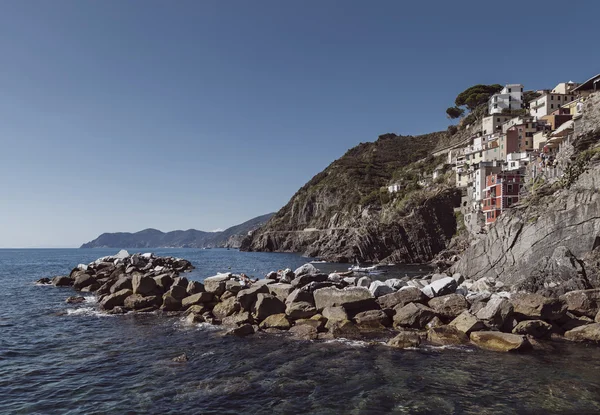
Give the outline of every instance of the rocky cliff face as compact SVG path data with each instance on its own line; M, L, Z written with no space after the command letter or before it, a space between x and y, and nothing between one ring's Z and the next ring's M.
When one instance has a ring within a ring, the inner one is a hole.
M517 207L504 213L484 237L476 238L453 269L470 278L494 277L517 288L533 291L547 289L563 291L596 286L600 283L590 267L586 268L577 258L589 257L594 249L600 249L600 166L600 94L594 94L586 102L582 119L576 122L575 138L573 142L572 157L563 179L556 184L543 186Z
M423 169L435 167L436 160L430 155L441 140L448 140L447 133L434 133L415 137L405 137L392 134L382 135L375 143L364 143L350 150L302 187L282 209L263 227L242 243L241 249L253 251L303 252L307 255L340 262L355 261L425 262L444 249L456 230L454 207L460 204L460 196L457 190L435 185L427 186L425 190L406 191L392 201L385 187L394 179L405 180L407 186L416 186L416 179L410 182L403 178L406 166L428 157L427 162L422 161L420 165Z

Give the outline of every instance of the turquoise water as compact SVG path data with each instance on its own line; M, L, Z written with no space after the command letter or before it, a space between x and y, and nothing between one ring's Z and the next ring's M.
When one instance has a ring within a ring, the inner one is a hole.
M38 278L68 273L77 263L86 263L116 250L0 250L0 414L227 414L231 413L268 414L314 413L319 414L524 414L554 413L591 414L600 413L600 348L580 345L561 346L553 353L501 354L466 348L395 350L381 345L347 341L304 342L273 335L259 335L243 338L224 337L221 331L209 326L186 327L176 318L146 315L105 316L96 312L93 302L72 306L64 303L73 290L32 284ZM271 270L302 265L307 259L291 254L244 253L233 250L174 250L153 250L159 254L178 256L191 260L197 269L187 277L200 280L217 272L230 270L260 276ZM419 273L418 266L392 269L390 276ZM348 267L338 264L317 264L327 272ZM187 363L175 363L170 359L185 352L189 359Z

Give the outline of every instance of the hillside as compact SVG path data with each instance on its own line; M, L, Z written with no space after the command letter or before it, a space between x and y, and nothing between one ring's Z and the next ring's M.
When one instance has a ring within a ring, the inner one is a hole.
M166 247L189 248L198 248L226 246L231 238L242 237L264 224L272 217L273 213L257 217L238 225L229 228L221 232L205 232L192 229L184 231L178 230L165 233L155 229L147 229L134 233L121 232L115 233L104 233L94 240L82 245L81 248L161 248ZM231 246L235 244L229 244Z
M433 183L430 179L434 168L444 162L445 157L432 157L434 150L454 141L445 131L417 136L382 135L374 142L361 144L351 149L304 185L268 223L243 242L241 249L255 251L303 252L307 255L343 262L354 261L425 262L444 249L456 230L454 207L460 203L460 193L443 182ZM392 182L401 183L402 189L398 194L390 195L386 187ZM430 182L423 187L423 180L428 178Z

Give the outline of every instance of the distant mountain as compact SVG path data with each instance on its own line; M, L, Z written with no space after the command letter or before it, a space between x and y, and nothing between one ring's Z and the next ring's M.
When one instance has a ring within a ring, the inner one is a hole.
M239 241L250 232L258 228L267 222L275 213L270 213L252 219L243 223L229 228L220 232L206 232L192 229L184 231L178 230L164 233L156 229L147 229L134 233L123 232L111 233L105 233L90 242L82 244L81 248L163 248L167 247L180 248L193 248L216 247L239 247Z

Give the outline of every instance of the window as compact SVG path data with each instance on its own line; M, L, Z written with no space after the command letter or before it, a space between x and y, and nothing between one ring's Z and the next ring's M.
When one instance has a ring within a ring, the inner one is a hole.
M526 139L525 144L527 147L529 144L529 143Z
M554 107L554 104L551 104L551 109L555 108Z
M497 122L500 122L500 118L497 118Z
M554 100L554 96L552 94L551 96L551 100Z
M509 94L510 93L512 92L510 87L508 90Z
M498 108L497 104L494 104L493 108L494 106L494 108Z
M521 92L523 92L523 88L521 86L520 91Z

